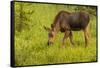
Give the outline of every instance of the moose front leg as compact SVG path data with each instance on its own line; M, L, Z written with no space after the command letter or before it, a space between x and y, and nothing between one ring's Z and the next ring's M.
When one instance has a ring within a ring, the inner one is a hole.
M73 31L70 31L69 38L72 45L74 45L73 37L72 32Z
M68 37L70 33L70 31L65 31L65 33L62 41L62 45L63 49L65 46L65 41Z

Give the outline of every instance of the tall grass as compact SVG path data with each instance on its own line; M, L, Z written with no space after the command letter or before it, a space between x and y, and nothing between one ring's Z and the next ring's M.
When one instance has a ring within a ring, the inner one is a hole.
M83 32L82 31L78 31L74 32L73 33L75 44L73 48L71 45L69 39L67 39L66 44L66 48L62 48L61 45L61 41L63 37L64 34L59 32L56 37L55 42L53 45L49 46L47 44L48 37L48 33L44 30L43 26L45 26L50 27L50 26L53 22L54 18L58 12L62 10L72 12L76 11L74 10L75 6L72 5L71 4L69 8L67 5L59 5L45 4L27 3L23 3L23 9L24 15L22 15L26 17L26 19L22 19L23 23L24 24L28 24L24 26L22 31L20 32L17 31L18 25L19 22L20 24L19 17L20 12L19 9L19 3L16 2L15 5L15 37L15 64L16 66L33 65L50 64L64 63L81 62L90 62L98 60L96 58L96 25L96 16L92 16L90 22L90 29L91 33L90 45L86 48L85 49L85 44Z

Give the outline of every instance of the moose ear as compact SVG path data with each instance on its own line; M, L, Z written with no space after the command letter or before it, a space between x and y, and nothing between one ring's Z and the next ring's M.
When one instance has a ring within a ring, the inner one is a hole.
M53 26L55 25L51 24L51 28L55 27Z
M46 31L50 31L50 28L44 26L44 28Z

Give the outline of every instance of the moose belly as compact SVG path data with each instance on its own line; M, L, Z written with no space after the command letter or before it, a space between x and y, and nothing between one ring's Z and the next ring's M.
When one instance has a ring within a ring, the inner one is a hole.
M70 25L71 30L76 31L78 31L82 29L83 27L82 28L81 24L72 24L74 25Z

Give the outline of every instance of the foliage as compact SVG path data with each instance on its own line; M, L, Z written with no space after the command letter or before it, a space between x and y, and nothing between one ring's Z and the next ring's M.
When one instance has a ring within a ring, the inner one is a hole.
M15 2L15 37L14 36L15 40L15 60L16 66L29 65L37 65L46 64L63 63L81 62L87 62L96 61L96 27L97 23L96 18L96 7L90 6L83 6L69 5L65 5L49 4L33 3ZM56 37L55 42L52 46L48 46L47 44L48 36L47 37L48 33L44 30L43 26L45 26L50 27L50 26L53 22L56 15L61 10L67 11L70 12L74 12L81 11L89 13L91 18L90 24L91 36L90 44L86 49L84 46L84 36L82 32L81 31L77 32L73 32L75 43L76 43L74 47L71 46L69 39L67 40L66 44L66 48L63 49L61 46L61 39L63 38L63 34L59 32Z

